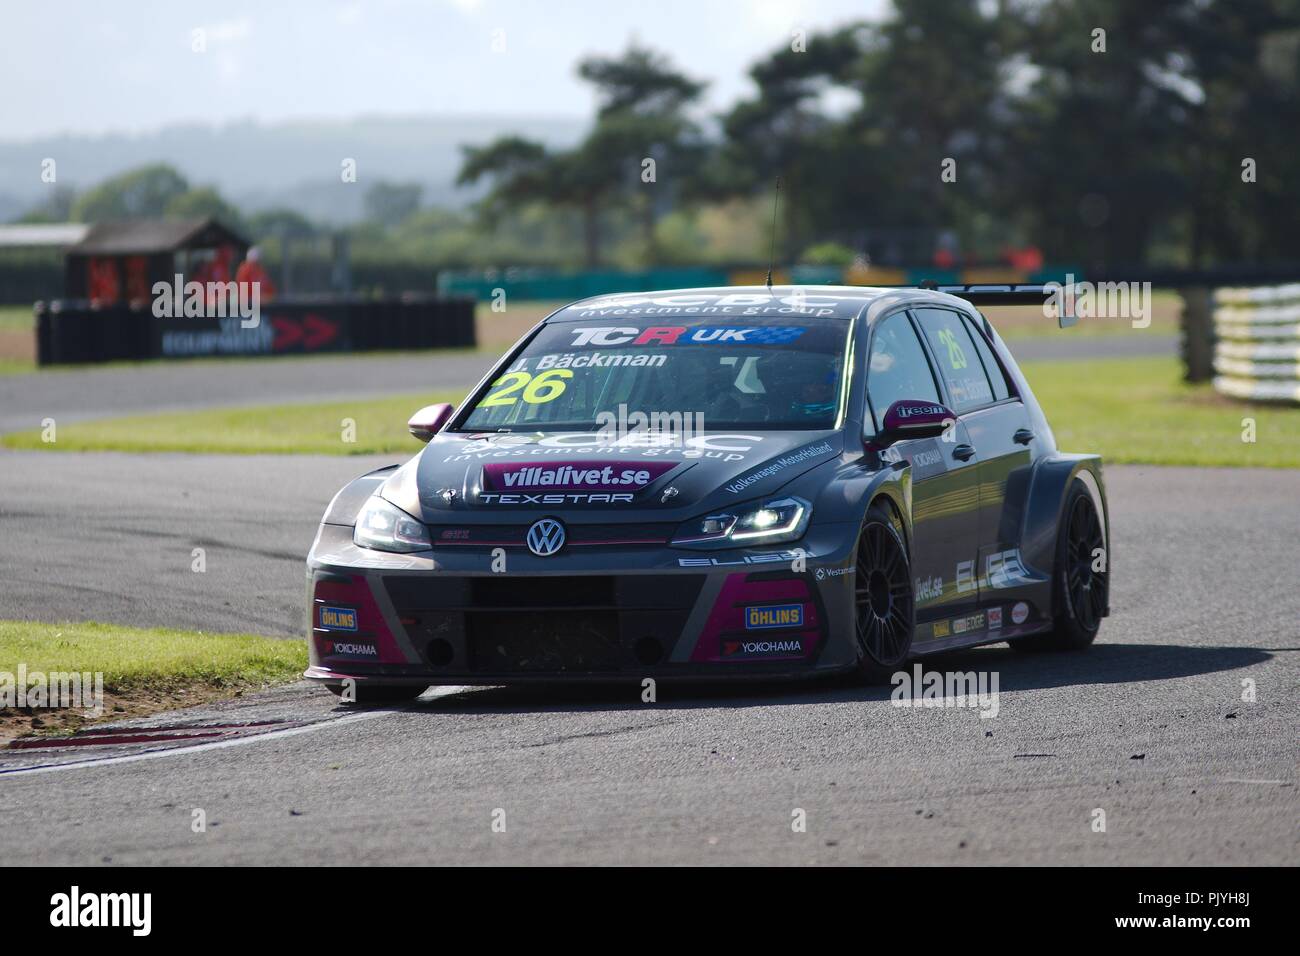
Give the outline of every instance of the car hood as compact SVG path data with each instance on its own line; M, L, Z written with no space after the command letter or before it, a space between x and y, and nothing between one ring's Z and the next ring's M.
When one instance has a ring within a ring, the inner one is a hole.
M678 436L635 434L611 444L595 433L438 434L418 456L396 471L379 491L385 498L427 523L466 520L472 513L476 520L518 522L522 512L566 514L577 520L589 513L594 521L646 520L648 510L659 520L668 520L765 496L812 468L838 457L845 447L839 431L756 431L705 432L682 439Z

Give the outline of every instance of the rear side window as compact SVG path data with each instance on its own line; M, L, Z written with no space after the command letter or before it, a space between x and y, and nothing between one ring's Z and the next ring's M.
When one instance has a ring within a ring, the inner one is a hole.
M1009 397L1010 389L1003 371L993 354L988 342L969 316L962 316L963 321L978 353L992 388L994 401L1000 401Z
M916 314L936 358L940 373L944 379L954 411L960 413L994 402L994 391L986 374L976 346L958 314L949 310L935 309L917 309Z
M906 313L899 312L880 321L873 334L867 380L867 390L875 421L876 431L880 429L885 412L893 402L904 399L912 399L939 403L938 390L927 358Z

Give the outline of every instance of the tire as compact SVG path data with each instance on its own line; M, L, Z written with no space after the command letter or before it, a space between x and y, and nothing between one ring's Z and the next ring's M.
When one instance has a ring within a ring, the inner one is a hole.
M1051 632L1011 641L1013 649L1028 651L1064 651L1085 649L1095 641L1108 602L1109 570L1094 571L1094 551L1105 546L1101 523L1091 496L1081 481L1074 479L1067 494L1058 533L1055 567L1053 578L1054 626Z
M427 689L427 685L374 685L360 681L355 684L355 700L344 702L362 705L400 702L415 699ZM342 698L345 688L342 683L331 683L326 685L330 692Z
M910 655L914 628L914 604L909 559L901 531L892 513L877 504L868 509L858 540L854 580L855 606L855 630L860 652L858 671L861 678L870 683L885 683Z

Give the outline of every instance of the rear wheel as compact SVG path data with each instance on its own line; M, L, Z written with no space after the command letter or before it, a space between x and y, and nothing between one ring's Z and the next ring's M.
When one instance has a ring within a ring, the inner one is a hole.
M913 626L913 597L909 562L902 536L891 514L874 504L869 510L858 540L855 571L856 632L861 652L858 671L868 682L877 683L887 681L898 665L907 659L911 651Z
M363 705L407 701L419 696L428 688L423 685L373 685L359 681L352 685L351 695L345 694L348 685L332 683L325 685L332 693L341 698L350 697L343 702Z
M1108 601L1108 563L1101 521L1091 495L1081 481L1075 479L1067 496L1058 533L1056 563L1053 585L1055 621L1052 632L1013 641L1012 646L1022 650L1077 650L1090 646L1097 635Z

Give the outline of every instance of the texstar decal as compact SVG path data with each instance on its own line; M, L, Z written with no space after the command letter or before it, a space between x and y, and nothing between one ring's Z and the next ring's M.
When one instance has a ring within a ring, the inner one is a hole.
M550 494L507 494L486 492L478 494L477 501L486 504L513 505L552 505L575 504L631 504L634 500L634 495L624 493L614 494L592 493Z
M1003 616L1003 610L1001 607L989 608L987 613L988 619L988 625L991 630L1001 628Z
M573 347L604 347L624 345L736 344L780 345L795 341L807 330L802 327L705 327L665 326L661 327L578 327L569 330L574 337Z
M561 464L545 464L492 462L484 465L485 488L500 491L543 489L553 491L611 490L618 488L642 489L676 466L674 462L639 462L633 463L592 461L574 461Z

